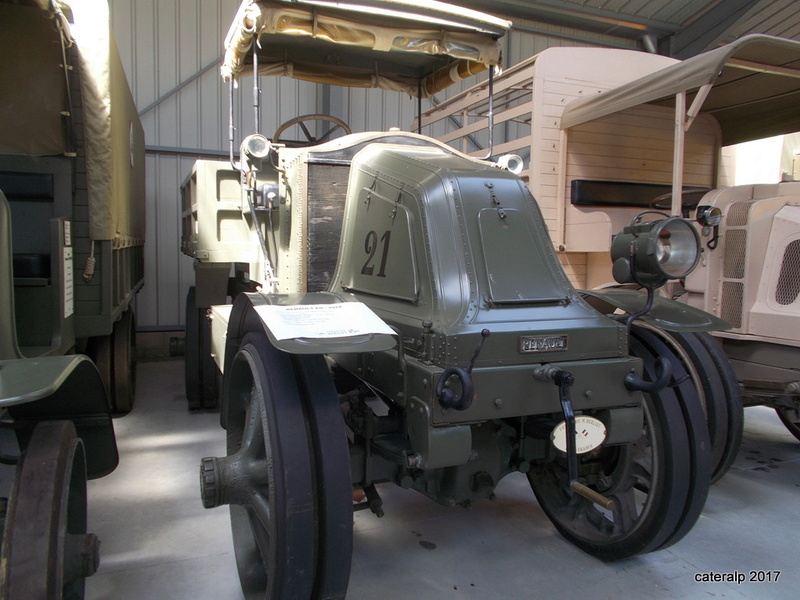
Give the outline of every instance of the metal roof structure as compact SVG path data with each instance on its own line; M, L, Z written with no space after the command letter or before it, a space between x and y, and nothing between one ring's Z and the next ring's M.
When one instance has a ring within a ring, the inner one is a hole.
M457 4L513 19L516 26L518 18L637 40L643 49L681 59L685 59L752 33L761 33L800 41L800 9L796 0L459 0Z

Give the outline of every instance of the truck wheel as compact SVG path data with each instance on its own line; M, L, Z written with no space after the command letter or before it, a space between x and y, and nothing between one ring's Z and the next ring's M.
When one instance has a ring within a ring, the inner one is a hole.
M791 434L799 440L800 440L800 412L796 409L780 408L776 408L776 411L780 419Z
M528 477L540 505L562 535L585 551L605 560L616 560L667 547L682 538L692 527L704 505L710 481L710 443L702 407L693 384L687 378L680 359L653 334L634 327L630 348L632 354L643 359L645 377L653 381L656 377L656 358L662 356L672 363L676 383L658 392L644 394L644 419L642 435L638 440L627 444L605 447L579 457L579 473L596 474L596 483L589 486L615 502L614 509L607 510L585 498L567 491L567 467L563 458L533 466Z
M718 342L708 333L702 332L695 334L698 340L704 345L722 380L727 409L727 432L725 448L719 461L714 468L712 475L712 483L718 481L730 468L737 455L742 442L744 423L744 405L738 379L730 361Z
M112 413L114 412L113 395L114 388L113 359L113 348L111 336L97 336L89 339L87 353L95 364L103 384L105 391L109 409Z
M225 375L224 389L227 414L227 458L204 459L201 474L205 507L229 504L237 565L245 598L291 599L344 598L349 577L350 555L352 551L352 487L349 471L349 456L343 420L324 360L320 357L294 357L276 350L262 333L248 333Z
M211 334L205 309L198 309L196 305L195 287L191 286L187 292L185 308L185 391L188 403L189 409L212 408L217 407L217 369L211 354Z
M313 460L315 470L318 520L316 582L312 599L344 600L349 582L353 541L353 489L350 468L350 457L347 433L338 395L324 358L319 355L294 356L298 377L303 387L303 397L307 414L314 455Z
M200 336L200 323L195 301L195 289L192 285L187 292L185 307L185 392L190 410L202 407L201 397L200 364L201 357Z
M113 367L112 406L114 412L127 413L132 409L135 393L135 381L136 363L135 350L136 346L135 333L135 317L132 309L128 307L122 314L121 318L114 325L112 334L113 356Z
M71 421L40 422L34 430L17 468L11 496L7 508L0 561L1 596L7 600L52 599L80 599L84 597L85 579L96 571L99 561L99 543L95 535L86 533L87 522L86 469L84 448Z
M712 450L712 483L718 481L729 469L738 452L743 432L743 406L738 382L729 361L716 342L706 333L693 333L667 332L642 323L636 326L652 331L680 357L700 393L706 413Z

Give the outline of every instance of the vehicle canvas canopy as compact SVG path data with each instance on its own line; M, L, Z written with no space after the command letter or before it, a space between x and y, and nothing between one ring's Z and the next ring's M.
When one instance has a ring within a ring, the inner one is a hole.
M353 4L321 0L269 1L243 0L225 41L225 56L221 71L225 80L239 78L253 62L252 43L256 38L258 75L285 76L324 84L400 91L419 98L427 97L465 78L500 64L501 52L498 40L510 26L510 22L475 11L439 2L411 0L368 0Z
M68 73L64 65L75 58L80 76L80 95L87 134L84 141L89 194L90 231L93 240L116 240L123 243L144 238L144 216L139 212L129 210L124 201L130 187L143 186L143 165L133 164L133 155L144 146L144 136L111 29L108 3L88 0L28 0L20 2L0 2L0 39L3 49L0 59L0 92L3 110L0 114L0 156L74 156L77 151L71 121L76 92L67 87ZM115 147L130 148L130 152L114 152ZM44 40L48 43L35 44L30 40Z
M758 34L743 37L727 45L693 57L592 97L573 101L564 109L560 129L567 134L570 128L645 104L675 108L675 123L672 198L672 214L679 214L683 174L685 135L699 114L711 114L719 124L722 146L730 145L800 131L800 115L796 107L800 101L800 42Z

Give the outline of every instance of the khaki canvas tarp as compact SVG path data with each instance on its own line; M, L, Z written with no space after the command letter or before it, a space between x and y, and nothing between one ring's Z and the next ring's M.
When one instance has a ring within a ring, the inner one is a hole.
M3 49L0 60L0 154L31 156L56 156L74 151L64 113L69 110L62 52L74 45L77 49L80 77L80 100L82 107L87 175L90 235L93 240L115 240L116 246L140 243L144 236L144 165L133 158L143 154L144 136L111 31L107 2L95 0L48 1L37 0L38 7L0 3L0 39Z
M701 112L713 114L721 126L723 146L776 135L800 131L800 42L757 34L747 36L727 45L688 59L626 84L593 97L574 101L567 106L562 116L561 128L565 129L645 103L673 106L675 97L679 92L687 92L687 106L691 106L698 90L706 84L714 85L703 102Z
M22 6L0 3L0 114L0 154L22 154L32 156L39 156L63 154L66 150L64 135L64 120L61 113L67 109L66 98L66 81L64 71L60 66L62 62L60 38L57 30L49 19L43 18L41 9L35 6Z
M258 72L262 75L286 76L315 82L355 87L374 87L404 92L410 95L426 97L462 79L500 63L501 54L498 40L510 26L510 22L477 12L439 2L408 0L369 0L359 2L360 8L355 10L351 5L320 1L289 2L245 0L241 5L226 38L222 76L227 80L248 73L246 66L252 63L251 49L254 39L258 38Z

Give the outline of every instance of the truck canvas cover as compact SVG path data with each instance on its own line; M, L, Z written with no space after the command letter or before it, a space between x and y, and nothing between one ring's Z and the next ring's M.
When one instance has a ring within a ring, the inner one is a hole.
M107 2L87 0L24 0L20 2L0 2L0 42L3 48L0 61L0 154L30 156L72 156L76 151L69 124L72 103L78 101L73 90L68 89L64 62L70 63L75 52L80 74L80 95L85 123L85 153L88 185L91 238L95 240L119 240L142 239L144 235L144 215L125 205L129 188L143 185L138 182L143 165L133 165L134 149L144 146L144 136L111 30ZM119 152L119 147L130 148L132 152Z
M743 37L727 45L696 56L590 98L573 101L565 108L560 128L565 129L645 103L674 107L677 94L685 93L689 119L701 112L713 114L722 129L722 145L729 145L777 135L800 131L800 47L800 42L758 34Z
M248 65L252 67L253 56L249 51L257 37L257 70L260 75L286 76L324 84L400 91L416 97L427 97L471 75L501 63L499 39L510 26L510 22L475 11L433 1L403 0L367 0L353 4L323 0L264 1L243 0L226 38L222 77L227 80L239 77Z

